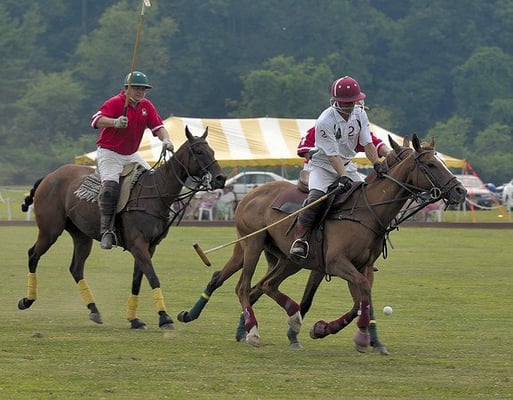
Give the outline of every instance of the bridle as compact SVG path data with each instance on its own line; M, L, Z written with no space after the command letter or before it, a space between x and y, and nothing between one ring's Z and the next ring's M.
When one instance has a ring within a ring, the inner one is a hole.
M453 177L441 185L436 177L424 162L420 159L427 154L433 154L435 150L429 149L425 149L413 154L415 165L413 169L424 176L430 184L431 188L427 190L414 184L407 183L399 181L388 173L382 174L380 179L387 179L393 182L405 190L407 195L380 202L371 203L367 196L367 188L368 184L362 185L361 191L365 207L379 226L377 229L355 217L354 214L356 202L350 211L350 215L346 215L338 214L337 219L342 220L346 219L358 222L374 232L378 237L383 235L387 237L389 232L398 229L399 224L410 218L428 205L442 199L446 202L443 195L453 189L458 183L457 178ZM407 202L406 206L395 216L393 220L388 226L383 223L375 211L375 207L391 204L398 202ZM410 156L414 150L409 147L404 147L394 155L394 163L389 162L390 155L384 158L390 171ZM425 193L429 193L429 199L424 198Z
M177 157L173 150L171 157L167 157L168 150L164 146L157 162L147 173L152 177L151 181L155 194L143 196L137 196L137 200L145 198L160 198L167 211L164 215L159 215L151 214L164 220L169 221L167 225L172 225L176 220L178 225L183 217L188 206L197 192L212 189L212 183L213 177L209 169L217 161L214 157L206 162L197 156L196 146L207 146L206 140L202 138L196 138L193 143L187 139L187 150L189 155L200 170L200 177L194 176L190 173L188 166ZM174 178L179 183L182 188L179 194L165 193L161 192L161 188L166 186L164 182ZM165 199L173 197L173 202L169 208ZM185 172L185 179L182 178L181 170ZM162 170L163 174L155 173Z

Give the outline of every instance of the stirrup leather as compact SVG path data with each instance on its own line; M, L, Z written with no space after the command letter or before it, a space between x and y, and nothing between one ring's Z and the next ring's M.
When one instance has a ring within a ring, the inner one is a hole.
M297 238L292 244L290 250L290 254L301 258L307 258L309 253L309 245L308 241L302 238Z

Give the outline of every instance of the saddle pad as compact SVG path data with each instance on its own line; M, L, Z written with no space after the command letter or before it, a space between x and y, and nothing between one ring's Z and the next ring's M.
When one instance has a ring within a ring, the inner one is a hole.
M116 213L120 212L125 206L128 200L131 191L140 177L146 170L143 166L137 163L130 163L125 166L122 172L120 181L121 183L120 193L117 204ZM99 175L95 170L95 172L87 176L86 177L81 185L74 193L79 198L91 202L97 202L101 188L101 180Z

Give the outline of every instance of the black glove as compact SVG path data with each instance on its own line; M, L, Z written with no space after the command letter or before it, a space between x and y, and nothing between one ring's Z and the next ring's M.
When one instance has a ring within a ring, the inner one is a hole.
M373 166L379 178L380 177L388 172L388 170L386 165L385 163L375 162Z
M353 181L349 177L345 176L339 176L337 179L336 183L340 193L346 192L351 188Z

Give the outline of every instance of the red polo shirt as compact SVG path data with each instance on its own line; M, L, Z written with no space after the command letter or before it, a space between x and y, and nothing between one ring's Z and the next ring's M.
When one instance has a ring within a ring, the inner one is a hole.
M154 136L157 130L164 126L161 118L150 100L144 98L135 106L129 103L127 111L127 116L129 121L128 127L123 129L113 128L102 128L98 139L96 143L97 145L123 155L127 155L135 153L139 148L145 129L150 128ZM97 130L96 123L100 117L117 118L123 114L126 96L123 90L119 94L107 100L91 118L91 126Z

